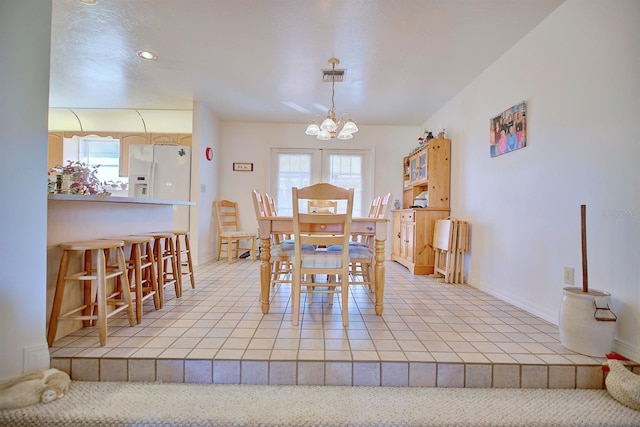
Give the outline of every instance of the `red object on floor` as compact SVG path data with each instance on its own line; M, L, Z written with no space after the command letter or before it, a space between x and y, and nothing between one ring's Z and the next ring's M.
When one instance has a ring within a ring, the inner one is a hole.
M631 360L617 353L609 353L607 354L606 355L607 359L612 359L626 361L627 361Z
M631 360L617 353L609 353L607 354L606 355L607 359L611 359L625 361ZM609 372L609 367L605 362L602 366L603 373L604 372Z

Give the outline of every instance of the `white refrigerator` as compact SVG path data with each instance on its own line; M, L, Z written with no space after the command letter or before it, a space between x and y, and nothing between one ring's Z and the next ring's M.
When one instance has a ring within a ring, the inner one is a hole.
M186 201L190 200L191 174L191 147L176 145L151 145L142 144L129 146L129 197L169 200ZM175 205L174 210L174 229L189 230L189 206Z

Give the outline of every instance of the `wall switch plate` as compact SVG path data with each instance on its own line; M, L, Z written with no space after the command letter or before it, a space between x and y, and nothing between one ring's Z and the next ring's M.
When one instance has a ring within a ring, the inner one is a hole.
M564 267L564 284L570 285L574 285L574 268L568 267Z

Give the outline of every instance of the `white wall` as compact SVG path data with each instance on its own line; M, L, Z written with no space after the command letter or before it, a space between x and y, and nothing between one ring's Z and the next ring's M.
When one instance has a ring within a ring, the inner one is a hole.
M0 0L0 86L0 127L2 131L0 165L2 211L0 224L3 246L0 267L0 381L28 370L49 367L49 354L45 338L46 312L46 284L47 164L47 119L49 84L49 63L51 16L51 3L39 0Z
M245 230L258 229L250 192L255 188L261 192L269 192L269 169L270 149L275 148L315 148L374 149L374 170L375 178L373 191L374 195L382 195L392 191L394 199L401 199L403 158L417 145L417 139L424 130L418 126L374 126L358 125L360 130L352 140L325 142L304 134L307 125L295 124L225 122L220 124L221 129L219 198L238 201L240 208L240 224ZM233 162L247 162L255 164L253 172L233 172L232 167ZM386 248L387 258L391 257L391 222L389 222Z
M424 124L429 129L445 128L452 141L452 215L471 222L471 249L468 258L468 281L471 285L500 296L556 324L563 291L563 267L575 267L575 286L582 286L580 224L580 204L587 205L587 229L589 288L609 291L618 317L616 350L640 361L640 283L640 248L640 182L637 163L640 159L640 25L640 1L568 0L464 90ZM489 158L488 126L490 118L522 100L527 102L528 147L496 158Z
M211 261L215 255L215 236L217 231L213 214L213 202L216 198L218 193L218 179L220 159L219 128L219 122L205 105L197 102L194 105L194 119L192 148L192 158L194 166L192 170L192 176L198 180L197 184L192 186L192 201L196 201L197 207L191 210L191 244L193 261L197 266ZM212 161L206 160L205 153L208 146L214 151Z

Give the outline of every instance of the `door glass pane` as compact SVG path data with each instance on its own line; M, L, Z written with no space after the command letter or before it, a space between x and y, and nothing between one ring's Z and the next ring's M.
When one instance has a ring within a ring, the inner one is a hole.
M345 188L354 188L354 197L353 216L358 217L362 216L363 165L363 160L362 155L356 154L334 154L328 155L328 167L327 174L329 183ZM341 201L338 205L339 212L346 210L346 201Z
M305 187L311 184L311 173L312 155L304 153L282 153L278 155L278 167L277 184L276 203L278 214L282 216L290 216L293 214L291 188L296 187L300 188Z

